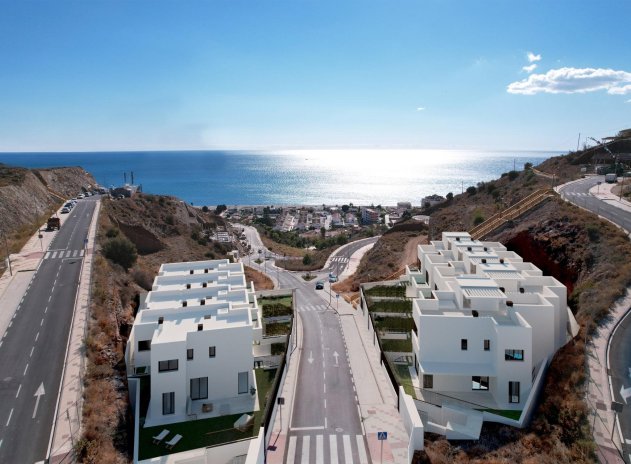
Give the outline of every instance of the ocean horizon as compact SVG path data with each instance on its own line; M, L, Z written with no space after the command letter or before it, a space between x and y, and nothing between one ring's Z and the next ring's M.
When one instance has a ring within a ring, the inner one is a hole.
M31 168L41 168L79 166L91 173L100 185L107 187L130 183L132 171L135 184L139 184L146 193L172 195L195 205L316 205L320 204L393 205L400 201L408 201L419 206L422 198L432 194L460 193L469 186L492 180L513 169L521 170L527 161L536 165L546 159L564 153L556 151L513 151L378 149L353 149L349 150L209 151L129 151L105 152L26 152L0 153L0 163Z

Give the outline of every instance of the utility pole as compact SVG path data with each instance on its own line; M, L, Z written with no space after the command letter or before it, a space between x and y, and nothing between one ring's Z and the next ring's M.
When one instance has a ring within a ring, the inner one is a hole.
M576 151L578 152L579 151L579 147L580 143L581 134L579 131L577 145Z

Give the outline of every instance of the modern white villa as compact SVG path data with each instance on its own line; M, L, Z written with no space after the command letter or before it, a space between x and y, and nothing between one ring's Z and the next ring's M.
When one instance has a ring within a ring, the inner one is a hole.
M231 263L225 259L218 260L162 264L151 290L142 299L126 348L128 376L151 375L150 401L144 426L151 426L179 422L192 419L259 410L253 366L253 343L261 340L261 316L253 286L248 287L242 263Z
M413 298L413 314L416 330L412 334L412 346L419 387L427 398L454 398L473 404L501 410L525 410L535 380L557 350L575 334L576 322L567 305L567 288L554 278L542 275L542 271L499 243L473 240L466 232L444 232L441 240L418 246L419 270L406 269L407 279L406 296Z

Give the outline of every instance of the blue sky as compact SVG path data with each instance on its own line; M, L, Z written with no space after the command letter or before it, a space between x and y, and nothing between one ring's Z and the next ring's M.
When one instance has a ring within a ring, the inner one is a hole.
M599 138L631 126L631 1L437 1L253 0L199 1L189 0L27 1L1 0L0 9L0 151L116 150L145 149L425 148L565 150L576 147L578 133Z

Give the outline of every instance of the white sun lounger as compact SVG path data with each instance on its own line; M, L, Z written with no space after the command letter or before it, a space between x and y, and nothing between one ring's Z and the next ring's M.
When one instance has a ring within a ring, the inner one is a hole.
M153 436L153 442L154 444L158 444L164 440L167 436L169 434L169 430L165 429L163 429L157 436Z
M172 449L182 438L183 437L179 434L176 434L171 440L165 443L165 445L167 449Z

